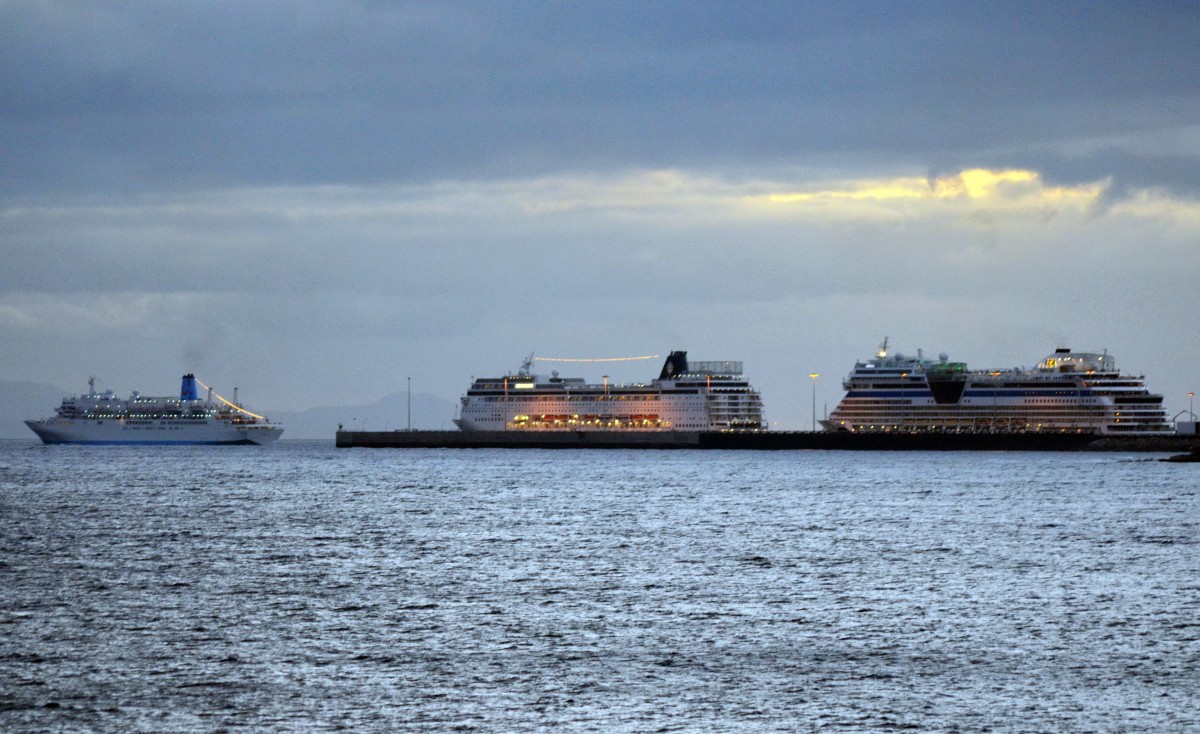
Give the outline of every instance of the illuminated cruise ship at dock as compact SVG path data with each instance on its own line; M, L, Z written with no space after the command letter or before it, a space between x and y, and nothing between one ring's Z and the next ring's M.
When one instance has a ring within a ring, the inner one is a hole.
M463 431L766 431L761 397L745 378L741 361L689 362L686 351L674 351L667 357L658 378L648 383L627 384L587 383L584 379L561 377L555 371L548 377L532 373L533 357L528 358L516 374L476 379L461 400L460 416L454 422Z
M996 433L1040 432L1057 433L1085 433L1106 436L1149 436L1173 434L1162 405L1163 395L1149 393L1143 377L1119 372L1111 355L1059 348L1031 369L968 370L966 363L952 362L942 353L936 361L925 358L919 349L916 357L889 352L886 338L875 356L866 362L858 362L842 384L848 393L822 424L826 431L923 433L936 432Z

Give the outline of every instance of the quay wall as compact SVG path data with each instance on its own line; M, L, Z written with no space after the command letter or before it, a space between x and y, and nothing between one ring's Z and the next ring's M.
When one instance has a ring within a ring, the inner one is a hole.
M1100 438L1087 434L1018 433L1000 434L905 434L765 431L757 433L674 431L652 432L582 431L505 431L483 432L441 431L342 431L336 433L336 446L347 448L438 448L573 449L812 450L913 450L1110 451L1161 452L1200 451L1200 436L1177 436L1146 438Z
M699 448L699 432L648 432L580 431L562 432L504 431L466 432L456 431L394 431L390 432L338 431L335 444L340 447L396 448L662 448Z

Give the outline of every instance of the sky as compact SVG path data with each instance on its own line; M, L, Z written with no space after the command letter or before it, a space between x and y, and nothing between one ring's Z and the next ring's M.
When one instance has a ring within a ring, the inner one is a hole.
M138 3L0 0L0 380L37 382L80 392L89 376L119 393L172 394L183 371L266 411L364 403L407 389L456 401L474 376L502 374L528 357L587 359L662 355L646 361L536 364L538 370L613 382L649 380L672 349L699 360L741 360L774 428L801 429L840 400L844 376L884 340L905 353L947 354L974 367L1031 366L1059 346L1112 353L1121 369L1143 375L1173 416L1200 386L1200 52L1200 3L1070 2L409 2L313 0Z

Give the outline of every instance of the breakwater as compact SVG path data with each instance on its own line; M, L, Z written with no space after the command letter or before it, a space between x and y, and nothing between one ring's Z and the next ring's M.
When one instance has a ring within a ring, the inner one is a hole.
M506 431L484 432L398 430L394 431L337 431L336 447L391 448L538 449L783 450L841 450L1052 451L1119 451L1164 452L1195 451L1200 448L1200 438L1177 436L1146 438L1099 438L1090 434L1028 433L929 433L923 434L847 433L771 431L753 433L676 431L650 432L590 431Z

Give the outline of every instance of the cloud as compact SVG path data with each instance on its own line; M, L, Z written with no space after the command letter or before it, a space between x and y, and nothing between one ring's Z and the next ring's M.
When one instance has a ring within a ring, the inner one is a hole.
M1019 361L1034 342L1093 339L1153 363L1196 363L1170 352L1180 340L1168 330L1197 277L1200 79L1195 7L1094 4L1072 15L1044 5L714 3L584 4L239 0L218 4L92 2L0 2L0 137L7 142L0 177L0 371L18 378L55 373L68 385L92 370L149 379L199 361L215 383L228 374L282 406L327 395L369 402L394 389L394 374L434 364L424 382L452 398L471 372L508 366L532 349L593 357L688 348L699 358L743 358L784 406L793 406L789 369L836 374L884 336L981 360Z
M807 192L767 194L765 198L771 204L792 204L846 201L868 202L869 207L879 208L879 204L895 200L908 201L934 201L941 200L967 202L973 206L983 206L1019 211L1040 210L1048 206L1080 204L1090 206L1103 194L1104 184L1087 184L1071 186L1046 186L1037 172L1025 170L995 170L976 168L941 177L905 177L886 180L842 182L839 188Z
M560 356L615 356L685 348L697 358L743 359L775 393L788 394L779 355L816 362L824 352L839 358L803 369L833 375L887 333L910 352L917 346L1007 362L1037 361L1024 351L1056 346L1063 335L1092 334L1114 348L1113 335L1136 335L1151 352L1177 340L1162 330L1200 270L1200 204L1164 190L1142 190L1116 198L1101 180L1051 184L1030 169L969 168L954 174L834 177L818 172L735 178L717 172L670 169L410 185L259 188L23 204L0 211L6 238L6 291L0 294L0 331L13 347L0 365L18 371L22 350L63 365L62 384L74 384L80 355L99 355L116 365L122 353L157 355L106 371L137 373L145 385L164 362L253 385L280 408L311 407L319 396L344 391L363 401L395 387L387 376L431 362L451 365L421 388L452 399L468 375L507 368L532 350ZM646 379L637 369L616 366L613 379ZM274 383L312 385L314 392L272 391Z
M197 305L193 294L131 292L119 290L87 294L40 293L15 290L0 295L0 327L40 331L49 338L68 338L82 331L117 334L140 329L152 322L182 322L181 314L192 312Z
M836 9L794 4L707 4L547 8L543 4L253 2L203 5L17 2L0 6L0 132L9 143L0 193L114 190L141 191L321 184L354 184L519 178L553 170L720 169L870 160L877 165L935 165L946 170L1019 164L1043 171L1051 158L1074 167L1105 159L1137 172L1139 162L1164 155L1187 156L1195 170L1194 128L1200 63L1194 53L1195 12L1178 5L1135 9L1106 4L1069 19L1055 8L870 4ZM1123 180L1120 168L1100 174Z
M618 176L550 176L500 181L448 181L425 186L263 188L148 196L125 201L15 206L0 212L9 236L8 276L26 292L204 294L252 293L374 295L441 301L460 290L496 299L533 271L553 276L536 280L539 294L569 301L597 297L587 284L601 282L613 298L657 292L674 299L712 298L753 299L788 291L789 278L809 289L835 289L855 280L871 285L909 263L924 267L1010 264L1020 256L1056 271L1051 255L1108 239L1107 232L1140 226L1165 231L1185 240L1196 235L1200 205L1159 190L1144 190L1122 200L1107 196L1107 181L1050 185L1035 171L972 169L938 177L900 176L833 180L730 180L711 173L678 170L629 172ZM881 267L843 268L848 252ZM1058 240L1057 250L1040 248L1046 240Z

